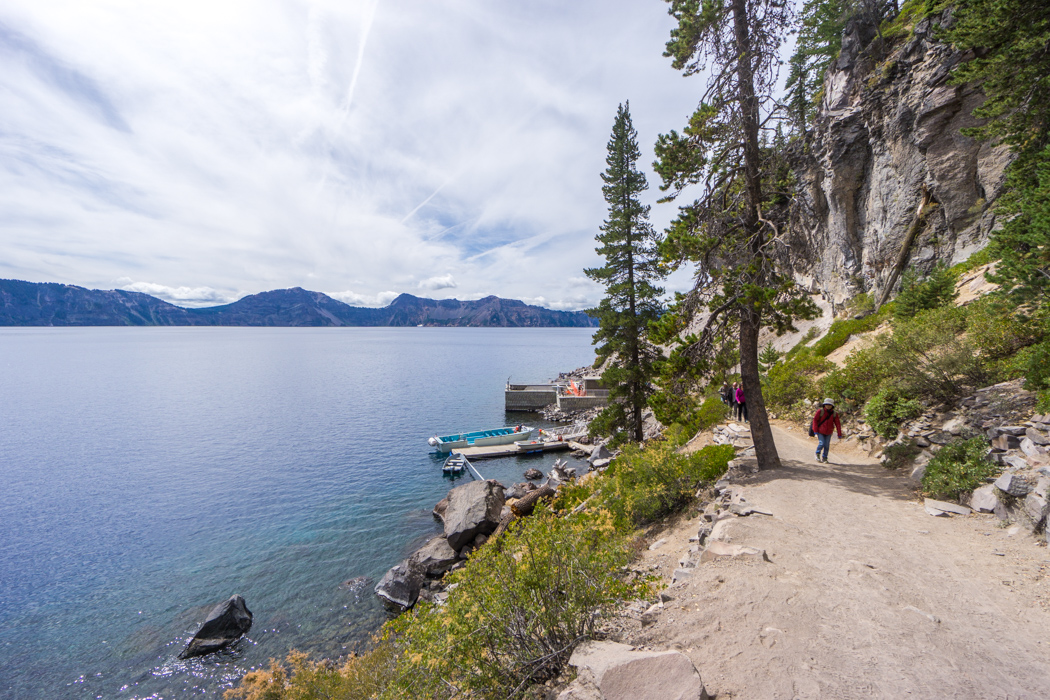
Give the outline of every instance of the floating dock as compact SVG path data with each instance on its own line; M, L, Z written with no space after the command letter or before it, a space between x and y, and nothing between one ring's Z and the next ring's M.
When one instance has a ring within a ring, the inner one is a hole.
M456 452L461 453L469 459L474 460L514 456L523 456L540 452L557 451L571 449L568 441L549 441L527 451L518 449L515 445L504 445L473 447L455 448Z

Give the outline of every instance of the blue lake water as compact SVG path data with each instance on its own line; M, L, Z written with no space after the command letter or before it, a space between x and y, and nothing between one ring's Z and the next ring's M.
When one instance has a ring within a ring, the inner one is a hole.
M295 648L332 658L359 648L386 617L371 588L341 585L355 576L378 577L439 528L429 510L451 487L424 440L437 433L536 421L534 415L503 412L505 381L542 381L593 361L590 329L280 328L0 328L0 698L217 698L245 671ZM243 595L254 615L253 630L233 651L185 662L176 658L211 606L235 593ZM483 476L513 484L529 466L547 467L554 455L480 461Z

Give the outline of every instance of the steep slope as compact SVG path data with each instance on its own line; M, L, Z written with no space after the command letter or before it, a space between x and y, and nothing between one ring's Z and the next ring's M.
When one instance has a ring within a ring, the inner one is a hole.
M186 309L178 307L146 294L117 290L90 290L77 286L54 283L35 283L13 280L0 280L0 325L29 326L136 325L203 325L207 323Z
M796 159L800 198L793 222L791 244L810 261L800 272L803 282L837 304L862 291L882 292L916 219L916 213L923 201L929 201L918 220L917 235L907 250L909 264L927 270L938 261L957 263L985 245L997 219L990 208L1001 192L1004 168L1011 162L1008 150L963 136L959 130L980 123L970 114L984 99L977 86L948 84L951 68L972 57L937 40L939 23L951 21L950 11L903 25L897 37L881 44L873 26L857 21L847 27L840 55L826 74L823 101L814 125Z

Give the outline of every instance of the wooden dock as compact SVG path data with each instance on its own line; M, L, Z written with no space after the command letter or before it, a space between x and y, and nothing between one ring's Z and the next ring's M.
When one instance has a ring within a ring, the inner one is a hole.
M570 449L569 440L563 441L549 441L526 452L517 448L514 444L476 447L455 448L454 451L462 454L470 460L475 460L514 456L522 456L539 452L557 451Z

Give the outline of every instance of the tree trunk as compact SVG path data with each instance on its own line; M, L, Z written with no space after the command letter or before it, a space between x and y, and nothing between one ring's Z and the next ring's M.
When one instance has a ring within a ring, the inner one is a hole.
M734 37L737 47L737 97L741 110L744 152L744 173L746 197L743 225L751 236L751 252L755 259L761 259L761 249L765 241L758 213L762 199L761 186L761 157L758 138L759 122L759 107L754 88L753 53L747 14L747 0L732 0L734 27ZM758 361L758 340L761 318L746 301L740 312L740 342L741 374L747 408L759 469L769 469L781 466L769 423L762 395ZM758 283L764 283L764 270L759 270Z
M745 309L741 311L740 326L740 342L741 374L747 411L759 470L776 468L781 466L778 453L773 438L761 390L761 383L757 358L758 352L759 320L755 314Z

